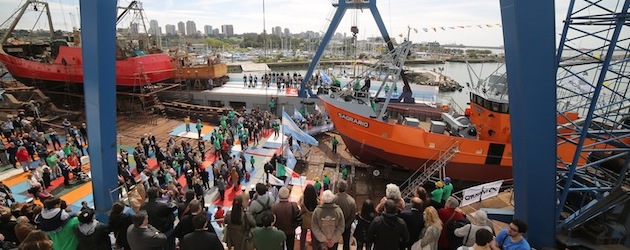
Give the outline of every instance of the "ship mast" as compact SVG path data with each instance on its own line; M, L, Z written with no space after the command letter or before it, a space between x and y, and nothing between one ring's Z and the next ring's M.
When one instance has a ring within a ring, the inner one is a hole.
M20 20L30 4L33 4L35 11L39 11L37 7L39 4L43 5L46 11L50 31L51 37L51 41L54 37L54 29L49 8L48 3L35 0L27 0L27 2L19 9L10 16L14 16L17 12L17 15L2 38L0 42L0 53L4 53L1 50L2 46L8 39L12 33L15 29Z

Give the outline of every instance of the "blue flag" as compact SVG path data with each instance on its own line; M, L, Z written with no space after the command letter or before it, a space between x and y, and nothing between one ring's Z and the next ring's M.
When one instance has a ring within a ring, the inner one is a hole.
M324 83L330 84L332 83L332 79L328 76L322 71L320 71L321 78Z
M294 169L297 162L297 160L293 153L289 147L286 147L286 167L291 168L289 169Z
M286 112L286 111L283 110L282 115L282 127L283 133L292 135L296 140L307 143L311 145L317 146L318 145L318 141L313 137L300 129L299 127Z

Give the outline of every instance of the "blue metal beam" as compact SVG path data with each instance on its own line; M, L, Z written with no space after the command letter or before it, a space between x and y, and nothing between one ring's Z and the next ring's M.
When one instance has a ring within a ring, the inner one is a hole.
M554 1L542 0L519 1L515 0L500 0L501 6L504 40L509 87L511 122L512 130L519 133L512 133L513 162L515 201L515 217L526 221L529 227L527 238L533 248L555 247L555 216L556 199L555 195L556 163L556 83L555 36ZM536 18L531 17L535 12ZM535 95L536 101L531 100Z
M116 27L116 1L81 0L80 4L82 40L83 44L82 51L83 61L85 106L88 129L90 163L92 175L93 193L96 211L99 219L104 219L112 204L109 193L113 189L117 187L116 135L116 115L115 111L116 99L115 93L116 89L115 69L116 61L115 55Z
M302 81L299 92L298 91L298 96L302 98L308 97L306 90L306 84L310 79L324 52L326 48L343 17L347 9L347 5L345 1L341 0L338 6L330 25L321 42L311 62L307 72Z
M375 3L372 5L370 5L370 10L382 36L384 40L388 47L389 52L394 50L393 44L386 28L383 21L379 11Z

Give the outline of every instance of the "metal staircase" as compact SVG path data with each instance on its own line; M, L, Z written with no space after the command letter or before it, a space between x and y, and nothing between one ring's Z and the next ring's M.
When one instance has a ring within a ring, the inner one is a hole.
M450 146L447 149L438 151L437 153L428 160L419 168L404 182L400 186L402 189L402 198L405 199L413 196L414 191L417 187L421 186L433 176L438 171L442 173L447 164L459 151L459 141L453 140L449 141ZM437 158L432 164L428 165L428 164L433 158Z

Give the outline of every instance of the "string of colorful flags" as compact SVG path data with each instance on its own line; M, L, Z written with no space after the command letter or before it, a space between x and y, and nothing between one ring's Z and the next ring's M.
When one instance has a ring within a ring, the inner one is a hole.
M477 28L484 29L497 27L501 27L501 24L497 23L498 24L487 24L469 25L451 26L443 27L445 26L437 27L430 27L416 28L408 27L411 29L416 33L420 31L429 32L438 32L450 30L462 29Z

